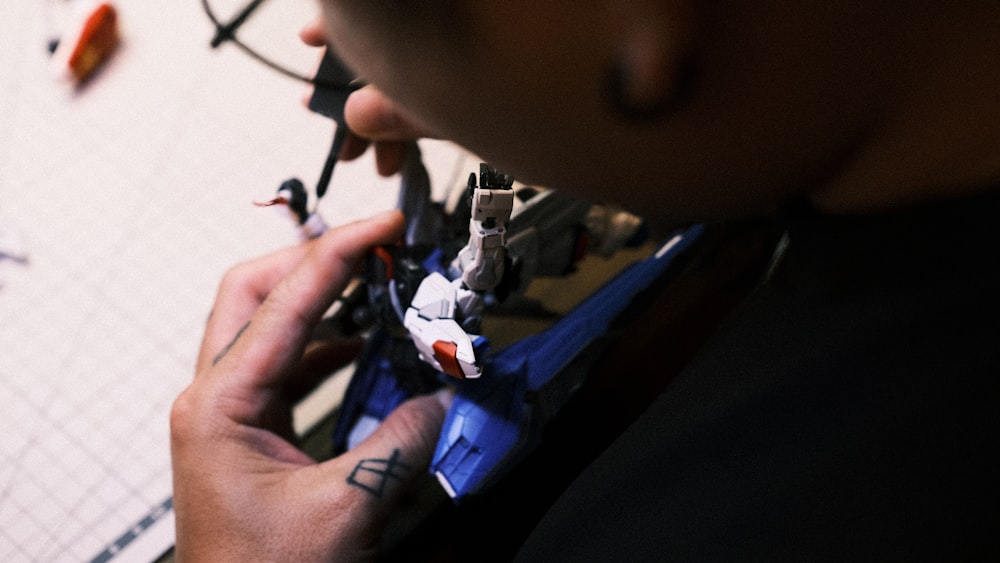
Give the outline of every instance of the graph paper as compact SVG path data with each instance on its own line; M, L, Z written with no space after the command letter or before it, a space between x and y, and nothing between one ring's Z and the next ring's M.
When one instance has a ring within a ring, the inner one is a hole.
M285 218L251 203L271 197L282 180L296 175L309 184L318 174L333 131L331 123L302 109L303 86L265 70L234 50L209 50L211 31L197 1L122 0L117 2L123 34L122 48L91 84L76 92L52 80L45 45L51 21L44 2L0 1L0 400L0 561L150 561L174 544L167 414L174 398L189 381L201 334L221 273L237 262L297 242L295 230ZM337 224L394 206L398 179L377 177L370 156L340 166L323 208L329 223ZM426 144L434 185L469 172L453 169L467 157L444 144ZM293 35L314 13L306 9L287 31Z

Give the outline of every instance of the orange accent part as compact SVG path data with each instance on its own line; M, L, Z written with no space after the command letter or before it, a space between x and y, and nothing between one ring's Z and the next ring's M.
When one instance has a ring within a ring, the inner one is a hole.
M68 61L69 69L73 74L77 81L84 81L114 51L119 42L119 37L117 25L117 13L114 7L108 3L101 3L87 18Z
M385 264L387 281L393 279L394 273L393 259L390 253L382 246L376 246L373 251L378 258Z
M459 379L465 379L465 375L460 366L457 359L457 346L454 342L444 341L435 341L433 345L434 357L442 367L442 372Z
M288 205L290 201L286 198L282 197L277 197L270 200L264 202L260 202L254 201L253 204L258 207L266 207L278 205Z

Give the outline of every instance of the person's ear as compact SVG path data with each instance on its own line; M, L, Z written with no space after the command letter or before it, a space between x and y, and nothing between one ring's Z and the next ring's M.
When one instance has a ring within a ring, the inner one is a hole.
M603 85L604 105L616 118L632 122L651 121L664 114L682 100L692 81L695 67L693 63L694 39L696 23L693 10L685 0L639 0L620 4L622 29L615 57L609 62Z

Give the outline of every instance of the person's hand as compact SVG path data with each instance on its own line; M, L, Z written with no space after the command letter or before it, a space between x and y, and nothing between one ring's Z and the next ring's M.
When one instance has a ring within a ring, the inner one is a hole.
M350 160L363 154L369 145L373 143L375 148L377 170L382 175L387 176L399 171L402 167L406 143L431 136L406 118L398 108L374 86L368 85L352 93L347 100L345 107L345 117L350 133L339 158L346 160Z
M337 458L318 463L296 447L290 408L321 372L350 360L358 346L311 346L308 341L316 323L347 285L358 261L375 245L392 243L400 237L403 225L400 213L393 212L333 230L306 244L233 268L223 279L198 357L194 381L174 402L171 414L171 440L177 532L176 551L178 561L350 561L374 559L384 521L410 480L426 471L447 407L446 396L420 396L401 405L367 440Z

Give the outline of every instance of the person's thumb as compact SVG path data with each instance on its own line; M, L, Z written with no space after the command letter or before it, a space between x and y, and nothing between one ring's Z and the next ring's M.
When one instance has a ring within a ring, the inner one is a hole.
M416 397L403 403L390 414L368 438L340 456L321 465L328 480L325 484L326 500L336 512L332 522L335 544L339 544L332 555L342 556L368 552L377 546L387 518L410 483L427 471L453 394L449 391L441 391L436 394Z
M390 414L370 436L342 456L357 461L347 480L349 484L364 491L374 499L385 499L401 490L415 476L425 471L431 460L452 395L451 391L443 390L434 394L413 398L403 403Z
M399 108L375 87L369 85L352 93L345 103L345 120L350 130L362 138L379 141L407 141L434 136L425 128L421 127L405 116Z

